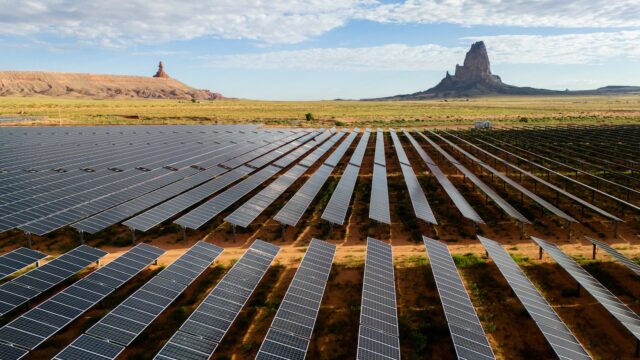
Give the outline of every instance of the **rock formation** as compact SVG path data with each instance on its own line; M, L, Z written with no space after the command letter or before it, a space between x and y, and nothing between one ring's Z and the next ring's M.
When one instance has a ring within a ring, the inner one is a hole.
M438 85L428 90L413 94L396 96L388 99L422 99L446 97L470 97L484 95L506 94L519 95L548 94L554 93L554 91L548 90L516 87L503 83L500 77L491 73L491 69L489 57L484 42L480 41L473 44L467 53L464 60L463 65L456 65L453 77L448 71Z
M208 100L222 99L223 95L206 90L202 90L193 88L168 76L161 61L158 70L154 77L87 74L69 73L0 71L0 96L41 96L79 98L104 99L134 98L161 99Z
M153 77L158 78L170 78L168 74L164 71L164 67L162 61L160 61L159 64L157 72L153 76Z

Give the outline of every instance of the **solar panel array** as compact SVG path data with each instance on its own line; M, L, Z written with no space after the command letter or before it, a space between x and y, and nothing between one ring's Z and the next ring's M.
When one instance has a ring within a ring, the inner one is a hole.
M281 168L269 164L268 166L260 170L199 206L174 221L174 223L187 228L198 229L230 206L255 189L279 172Z
M0 280L1 280L16 272L34 264L47 257L47 254L27 248L22 247L0 256Z
M458 209L464 217L476 223L484 224L482 219L466 200L449 179L445 175L438 166L424 150L413 137L410 133L405 133L412 144L414 148L430 170L433 175L443 188ZM417 132L421 137L426 138L423 133Z
M544 185L564 196L569 198L584 207L590 209L608 219L618 222L622 221L620 218L574 195L555 185L550 182L545 180L540 177L535 175L531 172L525 170L487 151L476 146L473 148L480 149L484 153L493 158L539 183ZM483 142L483 140L479 139L477 141ZM485 142L485 143L491 146L494 146Z
M437 224L435 217L422 188L415 174L408 158L394 129L390 129L392 140L398 157L400 161L400 165L404 180L409 192L412 205L416 217L426 222L433 224ZM403 129L403 133L406 134Z
M391 219L389 205L389 200L387 180L386 164L384 150L384 134L381 128L376 131L376 142L374 159L371 193L369 207L369 218L385 224L391 224Z
M226 221L237 226L248 227L258 216L290 187L298 179L299 179L318 158L312 152L298 164L294 166L272 183L242 205L224 219ZM291 159L295 160L307 152L316 145L321 143L328 138L331 132L327 131L323 137L321 134L321 139L304 145L294 152L297 152L296 157ZM305 159L311 157L317 159L310 163L306 162L308 166L300 165ZM291 161L287 160L287 166Z
M394 269L393 264L392 249L390 245L372 238L368 238L365 263L359 333L358 340L357 359L400 359L399 331L398 324Z
M245 166L241 166L213 179L199 186L177 196L132 218L125 221L122 224L134 229L142 231L146 231L163 222L212 195L218 192L254 171L253 169Z
M640 341L640 317L613 294L600 282L591 275L574 260L559 249L556 245L535 237L531 237L534 242L543 249L588 292L635 337L637 341Z
M640 207L618 197L601 190L597 186L595 187L591 186L557 171L509 151L502 148L479 139L480 142L485 143L494 149L508 154L525 163L535 167L543 171L557 176L563 180L563 181L572 183L592 192L608 198L622 205L630 208L636 211L640 211ZM602 213L594 208L593 210L601 214L606 216L605 213ZM505 144L499 140L495 140L495 142Z
M244 177L254 172L255 168L240 165L260 155L275 151L289 141L301 136L301 134L295 134L295 135L257 149L249 153L235 158L231 161L222 165L228 168L239 167L232 170L227 173L186 192L135 217L124 222L123 224L138 230L145 231L174 216L178 213L198 203ZM258 177L277 169L273 168L261 173ZM236 188L236 192L242 189Z
M84 176L82 181L60 181L62 186L55 186L43 193L39 190L48 189L43 187L37 191L30 189L23 189L30 192L19 197L20 199L4 205L10 214L0 220L2 229L24 225L24 230L39 234L45 233L49 229L58 225L63 226L67 217L54 213L65 211L72 211L75 207L100 200L104 202L103 196L113 201L112 197L116 194L121 198L127 199L137 194L128 195L131 189L122 190L160 176L164 176L177 169L165 164L179 166L180 161L191 159L197 154L206 153L215 148L216 144L203 145L188 143L173 144L161 146L157 145L158 149L151 155L143 153L136 155L132 154L128 157L123 157L115 164L119 166L106 169L100 167L96 169L87 167L81 172L94 173L93 177ZM128 164L141 164L145 165L133 168ZM96 209L89 207L89 211L101 211L100 207ZM54 219L44 219L53 215L58 217ZM137 163L131 160L137 158L141 160ZM68 221L75 220L72 216ZM78 171L71 171L72 175Z
M189 167L175 173L185 176L180 180L123 203L87 218L73 225L77 230L92 234L128 218L199 185L228 171L229 170L215 165L248 152L256 146L250 143L244 144L238 144L229 142L217 147L215 153L208 153L204 159L198 162L188 161ZM252 141L268 143L265 139L271 138L267 133L255 137Z
M313 136L306 130L258 130L253 126L152 126L132 127L85 127L72 130L65 128L60 131L37 128L20 133L2 133L5 149L0 152L3 173L0 179L0 231L18 228L28 233L43 235L64 226L80 222L77 226L80 231L95 232L194 188L221 174L220 169L213 170L210 179L200 175L197 182L191 178L220 164L223 170L229 170L259 158L262 162L270 156L280 156L284 148L293 148L291 142L299 138L307 139ZM162 222L167 213L171 213L171 204L163 208L139 218L141 229L154 224L156 218ZM12 141L19 137L23 142Z
M438 241L423 236L423 240L428 253L431 266L440 298L458 359L495 359L495 356L466 290L458 272L454 261L446 245Z
M447 139L438 135L440 139L441 139L458 151L497 177L537 203L544 208L556 215L570 222L578 222L574 218L528 189L523 186L519 183L504 175L496 169L491 166L460 147ZM465 140L450 134L449 135L458 139L474 147L476 146L470 143Z
M59 360L89 359L99 354L99 359L105 358L114 359L142 333L164 310L181 295L190 284L207 269L216 258L222 253L223 249L215 245L201 241L193 246L175 261L163 270L134 293L54 357Z
M255 240L251 246L226 274L222 279L159 352L154 359L161 360L176 359L205 360L209 359L250 297L279 251L278 247L260 240Z
M327 159L302 186L273 218L283 225L296 226L299 221L329 177L335 169L335 165L339 162L357 135L357 132L351 132L349 136L339 145Z
M196 229L203 225L217 215L268 180L274 175L281 171L281 167L273 165L269 165L246 179L201 205L187 214L176 220L175 223L190 228ZM305 152L297 152L294 158L290 158L286 162L292 161L296 160L310 149L310 147L302 147L303 143L311 140L311 136L305 136L302 141L294 141L295 148L301 147ZM264 191L270 191L268 186ZM272 195L275 195L275 191Z
M601 241L595 239L585 235L585 238L596 246L604 250L611 256L615 258L625 266L631 270L637 275L640 276L640 265L622 254L615 249L609 245Z
M0 285L0 316L8 313L36 298L41 294L70 278L84 268L97 261L108 253L85 245L82 245L37 268L23 274L7 282Z
M479 189L485 194L510 217L522 223L530 224L530 221L514 207L491 188L478 177L432 140L425 136L425 140L443 156ZM433 135L437 136L433 131L428 131Z
M343 225L346 215L356 183L361 166L362 161L366 150L371 131L367 128L365 131L352 155L350 160L341 177L321 217L323 219L335 224Z
M511 257L499 243L481 236L477 236L496 265L511 287L518 298L537 325L559 358L564 359L591 359L584 348L557 314L536 288L529 280Z
M282 359L301 360L305 357L331 268L336 249L335 245L313 238L280 305L266 337L263 342L255 359Z
M103 267L93 272L9 323L0 329L0 342L23 350L23 356L30 350L34 350L38 346L102 300L156 260L164 251L158 248L144 244L139 244Z

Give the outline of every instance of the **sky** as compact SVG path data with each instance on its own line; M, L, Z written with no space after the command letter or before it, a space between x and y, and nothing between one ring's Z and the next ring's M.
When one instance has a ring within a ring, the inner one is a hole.
M640 0L538 0L410 0L402 1L372 0L223 0L201 1L159 0L0 0L0 70L26 70L94 73L149 76L155 72L158 61L162 60L169 75L194 87L213 90L229 97L275 100L359 99L409 93L425 90L437 84L447 71L453 72L473 42L483 39L488 50L493 72L509 84L563 90L590 89L608 85L640 85Z

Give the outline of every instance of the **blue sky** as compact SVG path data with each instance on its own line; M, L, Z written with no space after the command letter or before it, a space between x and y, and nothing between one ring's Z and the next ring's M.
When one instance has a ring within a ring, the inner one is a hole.
M22 0L0 0L0 70L34 70L145 75L153 74L157 61L163 60L170 75L192 86L220 92L229 97L281 100L304 100L378 97L424 90L436 84L447 70L453 71L473 41L485 40L492 63L492 71L509 84L557 89L588 89L608 85L640 85L640 0L576 0L572 1L428 0L387 1L367 0L310 0L270 1L224 0L183 2L178 0Z

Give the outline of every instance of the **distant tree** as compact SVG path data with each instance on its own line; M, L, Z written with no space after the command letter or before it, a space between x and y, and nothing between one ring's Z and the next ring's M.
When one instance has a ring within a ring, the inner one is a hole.
M305 114L305 117L306 121L313 121L314 119L313 113L309 112Z

